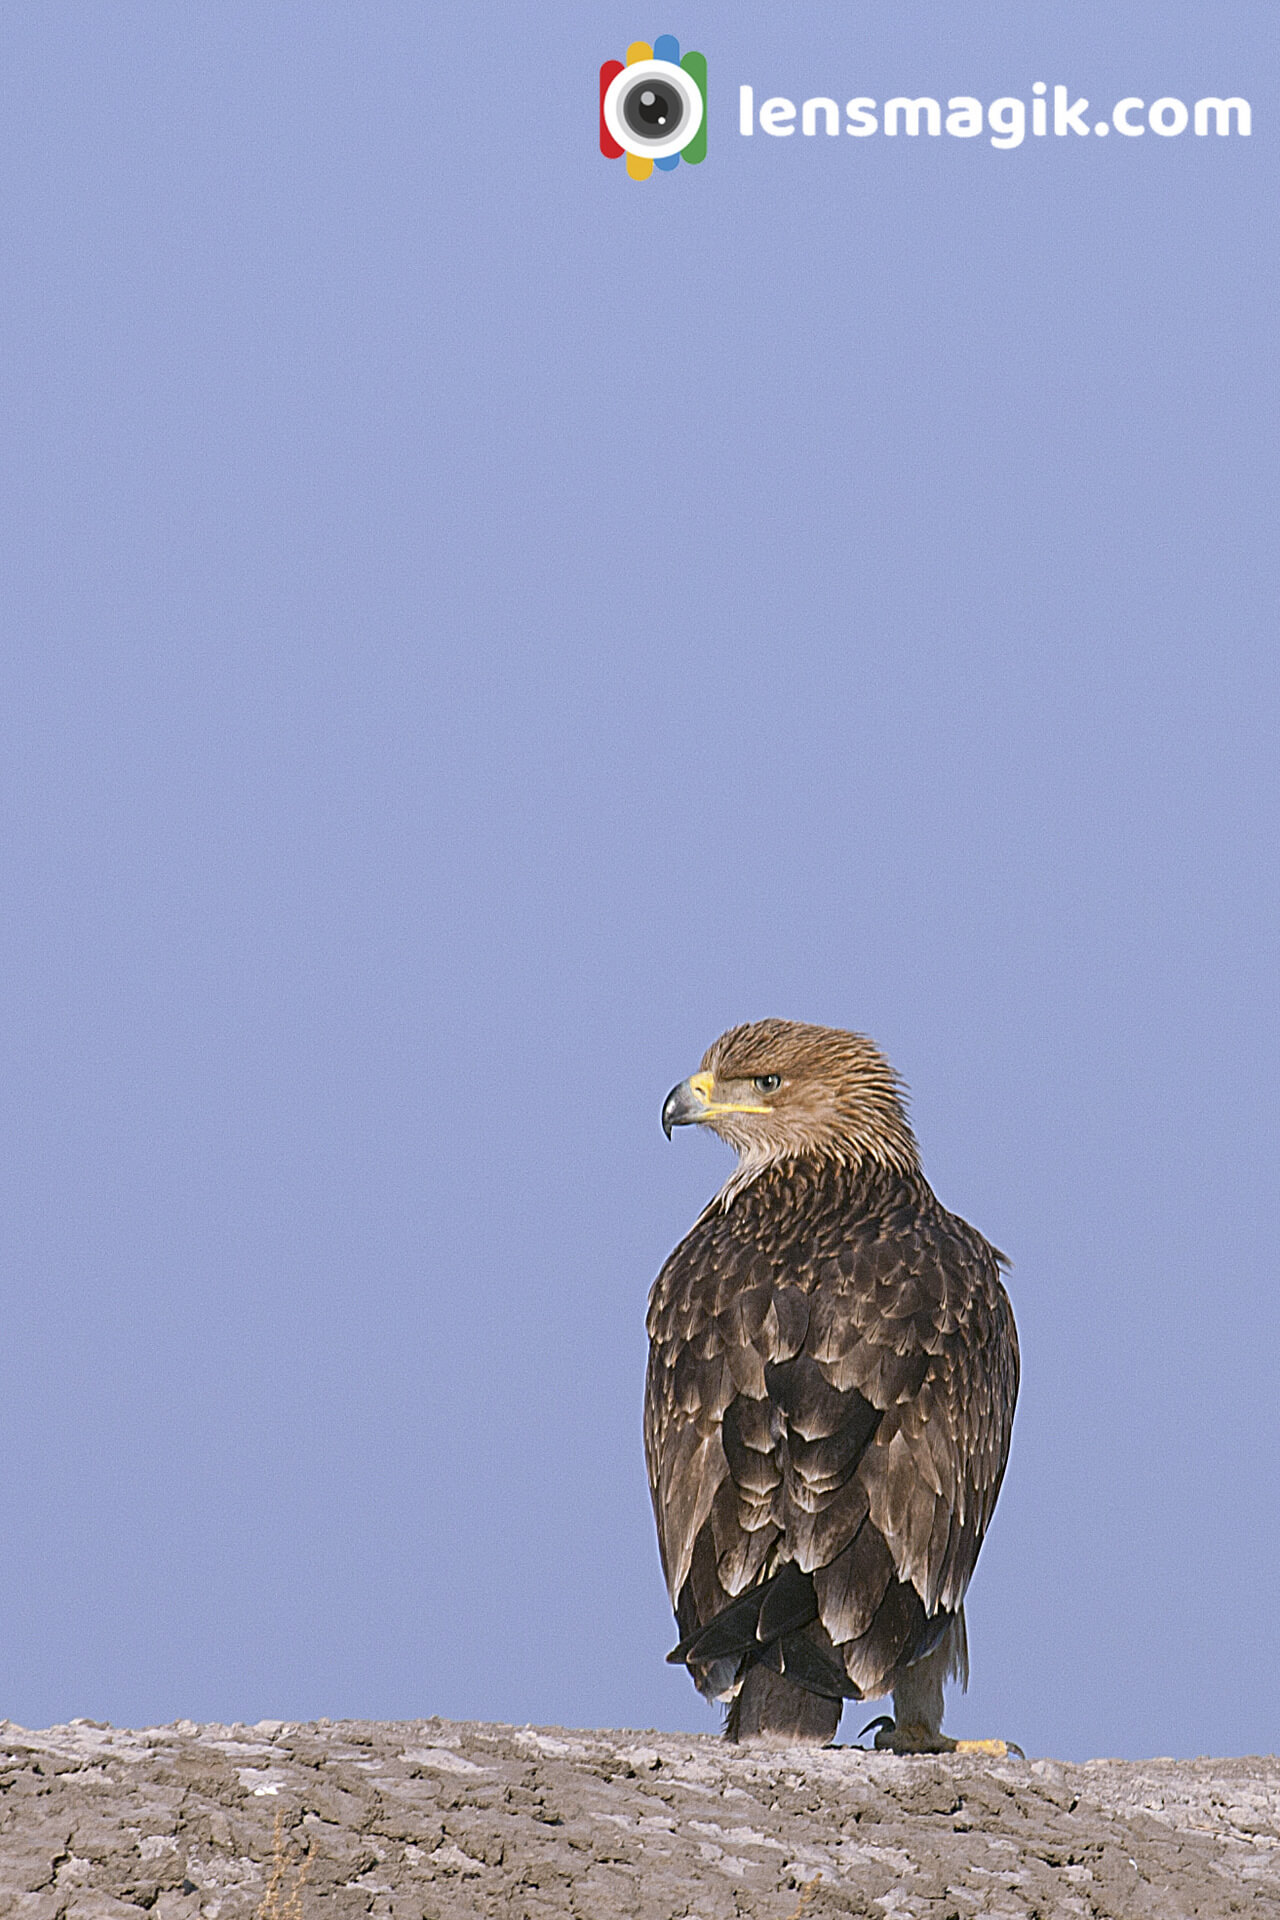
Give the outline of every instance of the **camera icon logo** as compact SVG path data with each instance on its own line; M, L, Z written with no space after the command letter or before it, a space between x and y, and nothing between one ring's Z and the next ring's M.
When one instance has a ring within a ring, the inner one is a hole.
M626 61L608 60L600 68L600 149L607 159L625 158L628 176L635 181L648 179L655 168L671 171L683 160L693 165L705 159L707 142L706 109L707 59L693 50L681 57L678 39L663 34L652 45L638 40L627 49Z

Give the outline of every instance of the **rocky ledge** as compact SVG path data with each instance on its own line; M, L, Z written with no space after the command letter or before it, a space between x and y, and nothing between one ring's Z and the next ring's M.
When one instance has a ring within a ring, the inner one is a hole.
M1132 1762L902 1758L839 1748L814 1752L730 1748L703 1738L424 1721L198 1726L188 1722L135 1733L82 1721L36 1734L0 1721L0 1918L123 1920L144 1908L158 1920L303 1920L371 1914L439 1920L634 1917L638 1920L811 1920L850 1915L890 1920L1020 1916L1172 1920L1233 1914L1280 1917L1280 1761L1261 1759Z

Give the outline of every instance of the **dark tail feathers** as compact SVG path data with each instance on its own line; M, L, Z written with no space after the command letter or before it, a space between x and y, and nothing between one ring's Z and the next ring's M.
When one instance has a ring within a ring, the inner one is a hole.
M755 1664L763 1665L810 1693L832 1700L863 1698L861 1693L849 1680L840 1662L804 1631L819 1617L813 1579L788 1561L776 1574L735 1598L711 1620L687 1634L666 1658L670 1663L701 1666L713 1661L741 1657L740 1678Z

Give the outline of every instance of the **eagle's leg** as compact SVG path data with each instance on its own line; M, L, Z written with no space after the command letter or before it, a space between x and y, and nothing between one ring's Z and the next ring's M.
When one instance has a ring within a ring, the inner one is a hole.
M961 1752L1000 1758L1022 1750L1002 1740L957 1740L941 1732L945 1681L954 1676L967 1684L968 1660L962 1611L936 1648L922 1659L898 1670L893 1679L894 1718L877 1722L876 1749L906 1754Z
M842 1698L813 1690L813 1663L819 1663L818 1680L825 1678L821 1669L829 1664L838 1686L843 1678L843 1668L836 1663L832 1642L816 1620L799 1631L784 1635L772 1648L767 1647L748 1664L726 1719L724 1737L731 1742L760 1742L773 1745L825 1746L834 1741L844 1702ZM787 1670L796 1667L809 1685Z
M727 1715L724 1736L729 1742L759 1742L772 1745L826 1746L834 1740L844 1703L810 1692L758 1662L749 1668Z
M878 1728L875 1739L875 1749L903 1754L933 1754L953 1752L999 1758L1013 1756L1025 1759L1024 1751L1015 1744L1001 1739L974 1739L958 1740L920 1723L897 1722L884 1715L878 1722L872 1722Z
M949 1633L929 1655L895 1673L893 1688L894 1718L877 1729L875 1744L878 1749L904 1753L933 1753L953 1750L956 1743L941 1732L944 1704L944 1684L955 1661Z

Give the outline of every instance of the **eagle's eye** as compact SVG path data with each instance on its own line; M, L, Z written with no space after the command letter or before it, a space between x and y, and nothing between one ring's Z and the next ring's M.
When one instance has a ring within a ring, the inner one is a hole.
M772 1094L781 1086L781 1076L775 1073L770 1073L754 1077L754 1085L758 1091L765 1094Z

